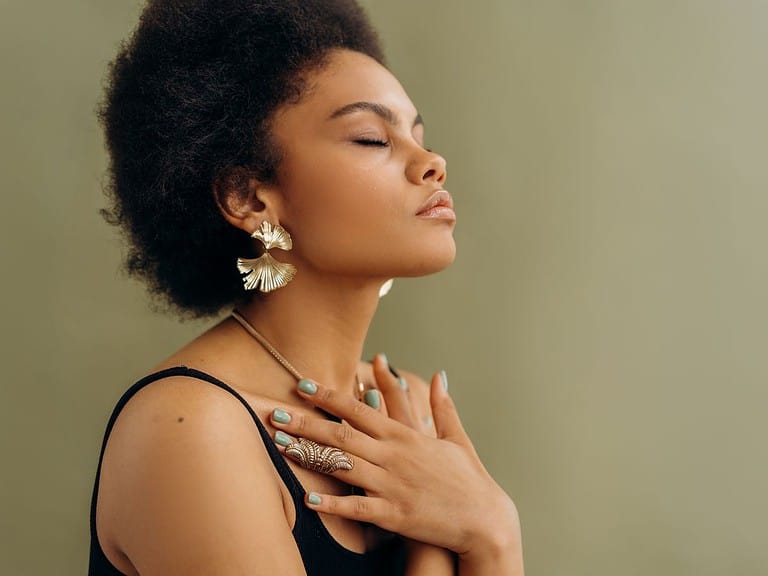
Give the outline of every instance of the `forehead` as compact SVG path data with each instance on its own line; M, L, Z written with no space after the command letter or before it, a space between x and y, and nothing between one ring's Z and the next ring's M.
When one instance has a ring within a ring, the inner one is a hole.
M309 73L306 77L306 90L299 102L285 107L276 114L277 124L291 127L310 124L318 126L327 123L334 111L351 103L364 101L378 103L390 108L404 125L410 126L417 113L416 109L399 81L383 66L373 59L361 53L347 50L335 50L329 56L325 66Z

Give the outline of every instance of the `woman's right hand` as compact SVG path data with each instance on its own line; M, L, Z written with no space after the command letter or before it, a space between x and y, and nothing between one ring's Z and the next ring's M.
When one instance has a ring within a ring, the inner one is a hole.
M275 427L293 436L307 438L324 445L340 448L353 457L355 464L352 470L341 470L331 473L345 482L365 489L367 496L339 496L309 493L306 505L318 511L373 524L412 539L449 549L459 554L460 563L479 569L475 573L485 573L483 566L493 569L495 574L522 574L522 553L519 519L515 505L485 469L463 427L444 383L444 374L438 373L431 379L430 400L437 437L433 438L411 428L350 397L316 383L300 382L298 394L313 405L344 420L337 423L299 413L293 414L289 423L272 422Z

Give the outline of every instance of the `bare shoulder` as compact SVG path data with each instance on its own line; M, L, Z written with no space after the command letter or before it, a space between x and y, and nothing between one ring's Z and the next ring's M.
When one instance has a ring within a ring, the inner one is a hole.
M174 573L195 574L305 574L301 559L286 518L278 480L254 421L245 406L226 390L193 378L178 376L158 380L139 390L122 409L108 440L100 483L99 507L102 503L101 486L108 487L103 514L97 506L97 523L106 524L106 536L114 541L142 576Z

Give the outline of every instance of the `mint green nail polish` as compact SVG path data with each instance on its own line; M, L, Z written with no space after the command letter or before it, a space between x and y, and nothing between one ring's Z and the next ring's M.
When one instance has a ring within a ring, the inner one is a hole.
M275 435L275 442L280 445L286 447L292 443L292 439L288 435L281 431L277 431Z
M386 354L382 353L380 353L380 355L382 359L385 363L385 364L389 365L388 360Z
M309 395L314 395L317 391L317 385L313 382L306 379L301 379L298 384L298 388L303 392Z
M372 389L365 392L364 399L366 404L372 408L378 410L380 407L380 397L377 389Z
M321 497L317 494L313 492L309 494L308 498L308 502L313 505L317 505L321 504Z
M291 421L291 417L289 413L283 410L278 408L273 411L273 420L278 423L287 424Z
M444 369L440 373L440 375L442 382L444 390L447 391L448 389L448 382L447 375Z
M398 383L401 389L405 391L409 390L408 389L408 385L407 382L404 377L399 377L398 379Z
M425 425L430 426L432 425L433 421L431 417L429 416L428 416L423 419Z

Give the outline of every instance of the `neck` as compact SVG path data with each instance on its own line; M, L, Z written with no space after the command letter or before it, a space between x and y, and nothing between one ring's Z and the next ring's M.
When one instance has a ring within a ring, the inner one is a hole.
M378 289L381 282L341 281L337 278L330 282L303 274L304 278L297 277L288 285L238 308L247 321L303 376L335 389L351 391L356 381L357 364L361 357L365 338L378 303ZM254 339L254 345L261 347Z

